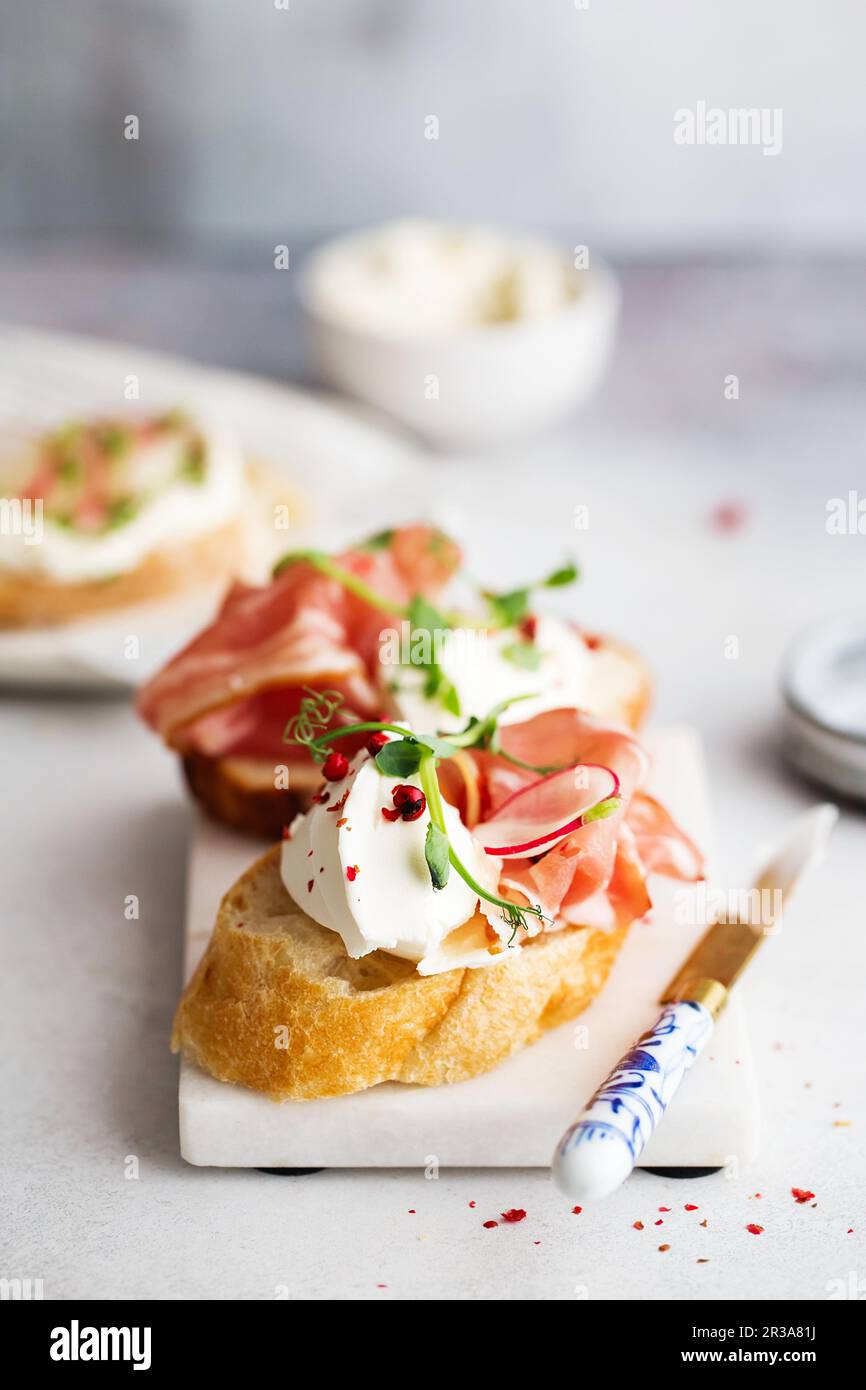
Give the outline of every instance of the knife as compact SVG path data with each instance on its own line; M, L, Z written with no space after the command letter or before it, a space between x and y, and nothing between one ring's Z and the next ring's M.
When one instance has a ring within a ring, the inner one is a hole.
M660 997L663 1008L657 1021L619 1062L575 1123L566 1130L554 1154L552 1167L555 1184L571 1199L589 1202L608 1196L627 1179L691 1065L707 1042L732 988L766 936L778 928L781 912L805 873L822 861L839 810L829 803L818 805L796 819L758 858L762 866L754 883L762 908L757 925L747 919L755 914L714 922Z

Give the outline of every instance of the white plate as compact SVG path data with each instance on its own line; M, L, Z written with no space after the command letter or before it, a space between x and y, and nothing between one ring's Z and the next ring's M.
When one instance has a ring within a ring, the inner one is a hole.
M352 1096L278 1105L251 1091L221 1083L184 1060L181 1065L179 1098L181 1153L191 1164L224 1167L422 1167L434 1161L445 1167L547 1167L560 1136L613 1066L658 1014L658 996L706 928L676 924L672 908L674 884L654 880L652 923L635 925L601 995L577 1021L552 1031L490 1073L458 1085L429 1088L388 1083ZM757 1093L741 988L734 993L709 1046L695 1064L641 1158L641 1167L704 1167L746 1162L754 1156L758 1141ZM186 972L190 975L207 944L221 895L257 855L256 845L201 819L193 832L188 881ZM651 787L705 850L711 842L708 788L700 741L694 730L682 727L658 731L646 740L654 759Z
M331 549L376 527L382 504L397 481L425 469L425 456L410 440L361 409L338 400L259 378L212 369L131 346L8 326L0 328L0 432L23 423L43 430L64 419L133 407L149 412L180 405L225 423L246 451L287 475L311 504L313 520L292 534L295 542L324 543ZM165 602L62 628L0 633L0 684L70 688L127 689L144 679L212 613L217 591L186 601ZM144 630L146 651L138 662L125 660L123 640L133 622ZM132 376L138 379L139 401L126 402L123 389Z

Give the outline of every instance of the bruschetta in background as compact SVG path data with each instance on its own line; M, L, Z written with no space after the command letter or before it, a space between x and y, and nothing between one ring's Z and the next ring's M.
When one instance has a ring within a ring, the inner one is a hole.
M154 417L103 417L69 423L41 437L21 435L4 443L0 485L5 510L0 545L0 628L32 628L74 623L139 603L168 599L243 574L248 561L251 494L274 481L246 461L232 437L176 409Z
M411 525L384 531L337 555L308 551L285 555L267 586L234 584L214 620L139 692L138 712L180 757L190 790L216 820L264 839L276 839L294 816L308 805L321 781L321 770L303 746L286 741L286 729L310 692L337 691L341 702L337 718L345 723L386 715L446 733L461 728L469 717L515 698L502 713L503 726L551 709L572 708L636 729L649 703L651 684L646 666L634 652L612 639L593 636L545 609L545 588L562 588L577 577L573 566L565 565L535 585L499 593L469 589L460 576L462 557L457 545L433 526Z

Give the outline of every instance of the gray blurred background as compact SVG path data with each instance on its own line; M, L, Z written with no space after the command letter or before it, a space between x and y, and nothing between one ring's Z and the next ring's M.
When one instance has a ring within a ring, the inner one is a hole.
M120 235L124 245L149 239L194 249L263 247L405 212L480 216L551 228L621 256L787 251L824 253L860 249L866 237L866 181L862 178L866 107L866 8L856 0L381 0L2 0L2 181L0 233L8 237ZM681 148L672 141L673 111L701 100L716 106L782 107L784 143L779 157L765 157L759 148ZM140 117L140 140L123 139L124 117ZM425 139L425 117L439 118L439 140Z
M763 472L810 474L818 452L825 468L842 467L861 432L866 350L866 179L866 6L858 0L376 0L0 0L0 320L123 340L308 384L316 382L294 300L296 275L274 272L274 246L288 244L294 271L310 244L334 231L408 213L490 220L549 231L566 248L582 242L613 259L624 283L624 319L612 375L580 420L580 438L668 431L676 444L704 457L712 440L726 462L750 452ZM674 112L697 105L782 109L782 150L774 157L753 146L681 146L674 142ZM717 385L733 370L748 384L733 411ZM132 114L140 123L139 140L124 139L124 122ZM439 139L426 139L429 116L439 123Z

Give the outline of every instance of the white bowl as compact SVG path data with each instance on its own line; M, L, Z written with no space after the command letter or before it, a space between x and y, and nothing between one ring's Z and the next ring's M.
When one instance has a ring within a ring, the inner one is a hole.
M577 297L545 316L423 336L362 328L325 311L314 289L318 259L330 249L326 246L309 259L301 276L300 297L316 362L323 375L338 388L384 411L437 445L453 448L491 445L546 429L581 406L597 388L606 372L614 343L620 303L619 285L613 271L595 256L589 269L573 272Z

